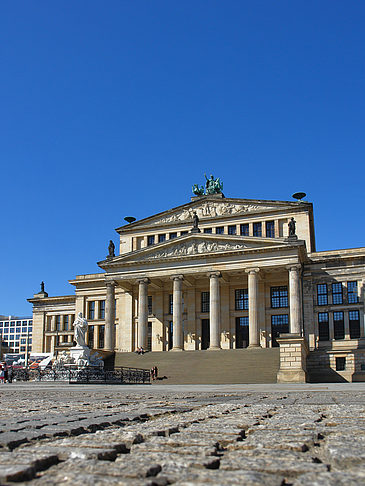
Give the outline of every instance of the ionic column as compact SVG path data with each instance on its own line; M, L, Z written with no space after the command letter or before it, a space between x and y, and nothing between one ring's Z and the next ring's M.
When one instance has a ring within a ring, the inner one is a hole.
M106 282L106 295L105 318L105 328L104 349L108 351L114 351L114 334L115 320L115 282Z
M301 334L301 318L302 314L301 309L300 275L301 265L293 265L288 267L289 273L289 294L290 316L290 333Z
M178 275L170 278L173 280L173 346L172 351L182 351L184 348L183 336L182 315L182 285L183 275Z
M259 268L252 268L245 271L248 273L248 286L249 308L249 348L260 347L259 334L259 322L258 299L258 280Z
M148 288L149 278L138 279L139 290L138 307L138 326L137 347L142 347L147 350L147 340L148 318Z
M220 288L219 279L221 276L220 272L213 272L209 274L210 280L210 341L209 350L215 350L220 349Z

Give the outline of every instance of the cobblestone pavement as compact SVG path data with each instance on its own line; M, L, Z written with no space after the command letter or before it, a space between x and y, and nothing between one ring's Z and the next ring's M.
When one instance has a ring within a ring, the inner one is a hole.
M257 387L184 387L72 386L61 384L46 385L34 383L23 385L0 385L0 485L10 485L16 483L26 486L81 485L126 485L161 486L171 484L182 486L210 484L215 485L239 485L348 486L365 484L365 387L327 386L277 387L272 385Z

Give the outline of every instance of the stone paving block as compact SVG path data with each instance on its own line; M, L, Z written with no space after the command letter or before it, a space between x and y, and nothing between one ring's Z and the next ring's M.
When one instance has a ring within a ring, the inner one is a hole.
M323 445L322 453L325 460L329 462L331 466L337 469L348 469L360 465L365 466L365 435L353 435L349 436L344 434L338 434L334 435L329 435L326 439Z
M3 448L11 450L29 441L26 433L8 432L3 432L5 433L0 433L0 449Z
M317 474L311 472L298 477L292 484L292 486L359 486L365 484L365 473L363 472L354 473L348 472L329 472L325 473Z
M80 471L80 473L123 478L145 478L157 476L161 472L161 467L158 463L154 463L147 459L145 461L137 460L130 455L126 455L117 463L106 463L105 461L89 460L84 461L78 460L67 461L54 469L58 474L64 471L67 472L71 470L74 472Z
M270 475L265 473L242 471L230 471L230 472L218 470L195 470L178 467L167 467L162 469L161 473L159 475L165 477L175 485L178 486L205 486L210 484L216 486L236 485L240 486L282 486L284 478L279 475Z
M69 459L77 459L75 458L84 459L94 459L110 461L114 461L117 456L116 450L111 448L107 449L100 448L63 446L64 447L53 447L51 443L50 445L39 445L32 447L30 452L36 453L48 453L53 454L57 456L59 460L63 461Z
M114 441L107 438L103 440L99 437L97 438L93 433L92 435L82 436L73 438L61 439L53 441L49 444L52 447L68 447L83 448L110 449L114 449L118 453L129 453L129 449L124 442L120 441Z
M115 442L120 442L125 444L129 450L133 444L138 444L144 442L144 436L136 430L131 430L124 428L123 429L117 430L103 431L99 431L95 433L95 441L98 442L108 441Z
M41 454L35 454L31 452L17 451L10 452L0 451L0 465L25 465L29 466L34 467L36 471L39 471L58 463L58 458L56 455L47 453Z
M178 465L186 467L204 468L213 469L219 469L219 458L212 456L202 456L204 455L197 456L185 454L186 455L180 455L175 453L153 452L144 452L133 452L133 459L143 461L149 460L154 463L158 463L163 467L167 465ZM124 455L116 459L115 463L123 462L125 459Z
M250 456L246 456L236 450L223 456L220 461L220 470L232 471L233 470L252 471L263 472L271 474L278 474L290 478L296 477L309 471L313 471L318 473L327 472L327 468L325 464L314 463L311 457L307 456L306 460L298 460L296 458L281 456L280 459L274 454L272 456L255 454Z
M131 451L130 451L133 455L140 452L151 453L157 452L160 453L165 453L181 455L191 455L193 454L197 456L217 456L217 448L213 446L214 447L209 447L200 445L196 446L191 445L187 446L179 446L167 444L156 443L148 442L132 446Z
M6 464L0 464L0 485L10 481L18 481L29 480L34 477L36 472L34 467L26 464L21 465L17 464L16 465Z

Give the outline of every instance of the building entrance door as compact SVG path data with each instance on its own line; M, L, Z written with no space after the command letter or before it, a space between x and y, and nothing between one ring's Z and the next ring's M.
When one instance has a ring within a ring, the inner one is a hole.
M168 327L168 350L171 350L173 346L173 321L170 321Z
M279 345L276 339L278 338L281 333L289 333L289 316L287 315L272 315L271 320L271 327L272 343L272 347L278 347Z
M249 342L249 322L248 317L237 317L236 320L236 349L240 348L244 348L248 346Z
M201 345L201 349L204 350L208 349L210 344L210 323L209 319L202 319L201 323L202 327L202 335L201 333L202 338Z

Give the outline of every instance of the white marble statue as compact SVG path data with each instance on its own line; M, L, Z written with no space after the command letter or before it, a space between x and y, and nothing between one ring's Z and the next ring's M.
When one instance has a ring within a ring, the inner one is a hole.
M74 337L78 347L82 347L83 348L87 347L85 339L85 336L87 331L88 325L87 321L83 316L82 312L79 312L77 318L74 323Z

